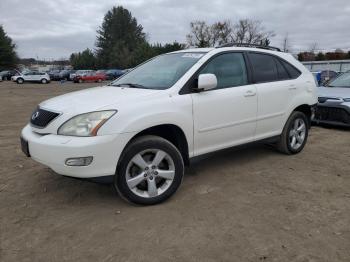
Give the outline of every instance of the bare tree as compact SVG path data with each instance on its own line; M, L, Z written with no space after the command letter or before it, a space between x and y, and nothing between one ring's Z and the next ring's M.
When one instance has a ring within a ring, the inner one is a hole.
M210 29L212 37L211 42L212 46L218 46L232 42L233 27L232 26L230 21L227 20L222 22L217 22L212 25L211 25Z
M317 42L313 42L310 46L308 51L311 53L315 54L316 50L318 49L318 45Z
M212 33L209 26L203 21L195 21L190 23L191 31L186 37L187 41L190 46L201 47L208 47L211 45L212 39Z
M232 25L230 21L226 20L227 21L217 22L211 25L207 25L205 21L199 21L191 22L190 26L192 31L187 35L187 41L189 46L202 47L208 47L222 45L231 42L254 44L267 45L271 42L268 39L276 35L271 31L266 31L262 25L261 21L248 19L242 19L244 20L239 20L236 24Z
M234 42L241 43L256 44L260 44L266 42L266 39L268 39L275 36L275 33L272 31L266 31L260 20L243 19L241 20L240 20L234 25L233 30L233 37Z

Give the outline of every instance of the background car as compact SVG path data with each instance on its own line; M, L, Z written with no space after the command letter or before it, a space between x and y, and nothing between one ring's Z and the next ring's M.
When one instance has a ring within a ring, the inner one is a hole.
M58 80L69 80L70 74L73 74L77 71L73 70L62 70L58 75Z
M70 74L69 79L73 81L74 81L75 76L80 75L81 75L81 76L86 74L89 73L94 72L94 70L79 70L75 71L76 72Z
M347 72L340 75L331 81L325 86L318 88L318 102L313 120L313 122L327 124L346 126L350 126L350 72Z
M28 71L16 76L11 77L13 78L11 79L19 84L23 84L25 82L39 82L43 84L46 84L50 82L50 77L47 73L34 71Z
M101 73L100 74L94 72L88 73L87 73L83 75L78 75L73 78L74 83L91 82L101 82L106 80L106 75Z
M1 71L0 74L0 79L2 80L6 80L10 81L12 77L13 76L17 75L20 73L16 70L9 70L5 71Z
M48 72L49 77L50 75L50 80L59 80L59 78L60 70L52 70Z
M111 69L107 71L106 70L106 74L107 80L113 80L118 78L124 74L125 73L124 70L116 69Z

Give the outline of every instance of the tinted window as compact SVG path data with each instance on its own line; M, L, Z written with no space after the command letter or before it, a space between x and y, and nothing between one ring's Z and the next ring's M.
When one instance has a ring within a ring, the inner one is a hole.
M255 82L258 83L276 81L278 80L278 76L277 69L274 57L269 55L253 53L250 53L249 56L253 69Z
M218 56L214 58L201 70L199 74L211 73L216 75L218 82L217 89L237 86L244 85L248 83L246 70L245 63L242 53L228 53L224 54Z
M300 72L299 70L298 70L293 66L287 62L285 61L281 61L288 72L290 76L290 78L294 79L299 77L301 73Z
M287 71L280 61L279 59L275 59L277 67L278 74L279 80L285 80L290 79L290 77Z

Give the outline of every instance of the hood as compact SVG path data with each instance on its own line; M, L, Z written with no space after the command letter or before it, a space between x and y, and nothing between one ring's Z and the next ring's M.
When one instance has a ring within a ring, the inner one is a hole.
M155 94L161 92L160 90L141 89L124 87L104 86L102 87L96 87L66 94L47 100L41 103L40 106L46 109L63 113L68 112L71 114L76 114L95 111L97 110L112 109L117 109L123 103L134 103L139 100Z
M350 88L345 88L327 87L319 87L318 90L318 97L322 97L339 98L350 98Z

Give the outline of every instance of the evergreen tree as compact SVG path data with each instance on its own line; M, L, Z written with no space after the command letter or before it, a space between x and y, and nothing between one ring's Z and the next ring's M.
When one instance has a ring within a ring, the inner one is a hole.
M316 61L322 61L326 59L325 54L321 52L319 52L316 56Z
M0 71L7 69L10 69L15 67L18 59L15 51L16 45L13 43L11 38L7 36L2 26L0 24Z
M97 32L96 51L99 67L112 68L112 67L119 68L126 68L135 66L138 59L135 58L136 52L140 52L140 48L143 49L146 47L146 36L141 25L137 23L137 21L128 10L120 6L114 7L106 13L101 27Z
M71 54L70 58L70 62L74 69L78 70L81 69L95 69L96 67L96 60L94 55L92 51L88 48L82 52L75 53Z

